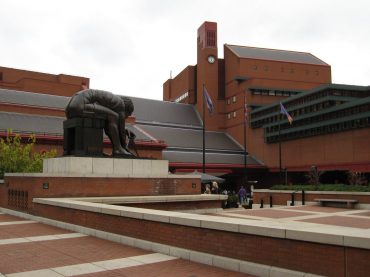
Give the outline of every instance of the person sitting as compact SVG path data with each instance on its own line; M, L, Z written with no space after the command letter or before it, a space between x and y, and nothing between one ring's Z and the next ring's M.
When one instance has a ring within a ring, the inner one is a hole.
M65 110L67 119L78 117L83 117L88 114L105 116L106 120L104 131L109 138L112 144L113 149L112 154L114 156L134 156L127 148L126 138L125 119L133 113L134 107L131 99L123 96L115 95L112 93L107 91L91 89L86 89L76 93L76 94L72 96Z

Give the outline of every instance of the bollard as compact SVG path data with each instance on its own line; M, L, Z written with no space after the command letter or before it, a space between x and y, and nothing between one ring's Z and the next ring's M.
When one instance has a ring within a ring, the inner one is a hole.
M306 191L302 190L302 205L305 205L305 192Z
M272 200L272 195L270 195L269 199L270 205L270 209L273 205Z
M295 192L292 192L291 197L291 202L290 206L294 206L295 205L294 201L295 203Z
M261 199L260 209L261 208L263 208L263 199Z

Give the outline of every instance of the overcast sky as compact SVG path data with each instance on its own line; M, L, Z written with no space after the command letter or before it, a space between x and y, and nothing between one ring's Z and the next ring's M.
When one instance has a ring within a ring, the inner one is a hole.
M107 90L117 94L162 100L162 84L170 77L170 71L174 77L187 66L196 64L196 40L198 27L205 21L213 21L218 23L218 56L223 59L223 44L230 44L309 52L331 65L333 83L360 85L370 85L370 1L366 0L241 0L67 0L60 1L41 0L0 0L1 5L0 28L0 66L57 74L62 73L90 78L90 87Z

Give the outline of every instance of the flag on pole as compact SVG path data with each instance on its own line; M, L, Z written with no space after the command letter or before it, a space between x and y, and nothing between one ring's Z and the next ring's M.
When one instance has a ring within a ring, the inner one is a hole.
M208 109L211 114L212 114L214 110L214 106L212 101L205 86L203 84L203 93L204 99L206 103Z
M287 111L281 102L280 103L280 113L286 115L288 120L291 125L293 121L293 118Z

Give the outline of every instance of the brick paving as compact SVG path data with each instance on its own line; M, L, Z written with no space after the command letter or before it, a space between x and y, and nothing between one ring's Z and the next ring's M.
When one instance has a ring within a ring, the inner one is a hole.
M283 219L286 221L294 221L305 222L328 225L348 227L364 229L370 229L370 211L359 210L329 207L325 207L309 205L305 205L303 206L282 207L258 209L245 209L243 208L227 210L221 213L210 214L216 216L223 216L239 218L256 219L261 220L265 219L272 220L279 220Z
M357 218L348 216L328 216L324 217L309 219L300 220L300 221L314 223L322 224L339 226L348 227L358 228L365 229L369 229L370 227L370 219Z
M73 238L59 238L66 234L74 235L72 232L43 224L33 222L28 224L6 225L0 226L0 275L12 277L71 276L175 276L193 277L208 276L228 276L232 277L245 276L253 276L219 268L164 255L117 243L89 236L84 236ZM10 239L24 238L47 235L46 240L41 241L15 242L8 244L1 243ZM22 221L22 219L14 216L0 214L0 222L7 223ZM57 240L52 235L60 236Z

